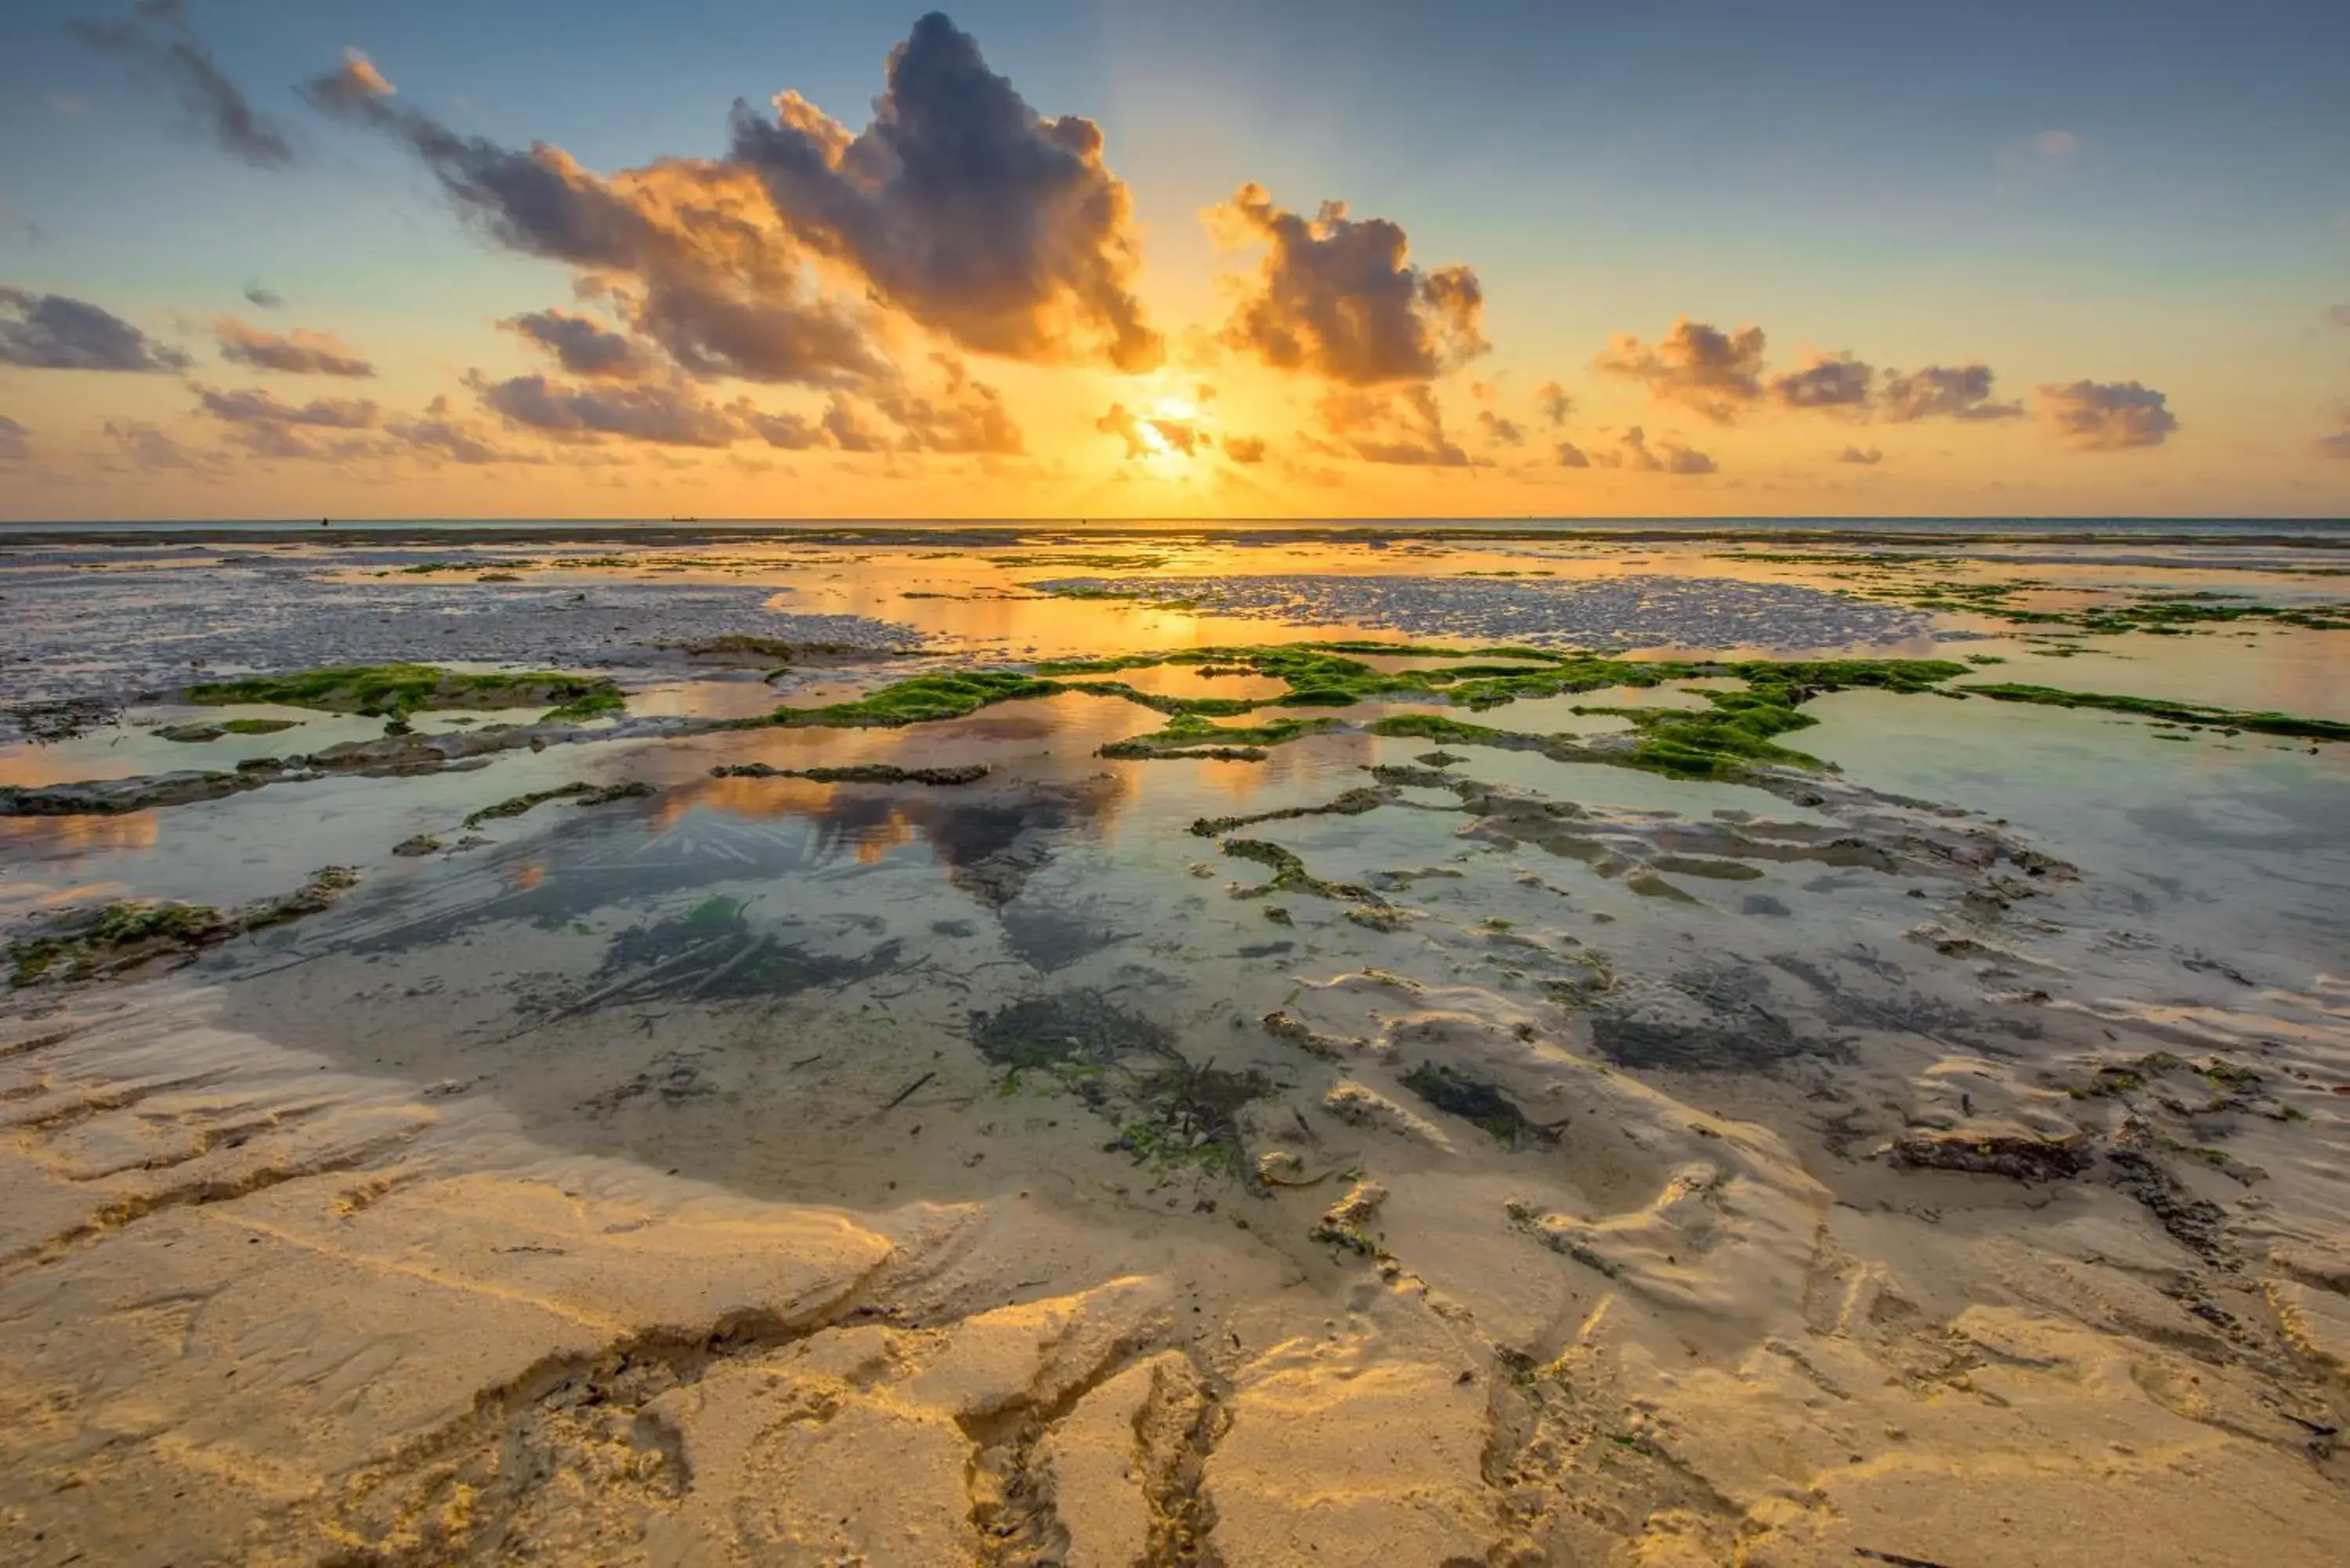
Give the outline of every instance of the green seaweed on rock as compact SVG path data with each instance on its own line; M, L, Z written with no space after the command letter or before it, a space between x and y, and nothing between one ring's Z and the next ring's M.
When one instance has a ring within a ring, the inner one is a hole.
M377 666L332 667L283 675L194 683L182 691L182 699L195 705L272 704L399 720L420 711L442 709L499 709L553 705L549 719L591 717L622 711L626 701L616 683L606 678L552 672L460 672L431 665L400 663Z
M2022 683L1973 684L1959 689L1965 693L2002 701L2106 711L2177 723L2331 741L2350 740L2350 722L2262 711L2252 711L2117 694L2076 691Z
M202 950L325 909L359 880L357 872L347 867L327 867L315 873L295 892L225 913L216 908L176 902L114 901L89 915L71 915L58 928L11 943L6 950L12 988L21 989L47 981L82 982L165 958L184 961Z
M1016 671L930 672L888 685L861 698L813 709L778 708L766 722L784 727L885 728L962 718L998 702L1053 696L1066 688L1059 682Z
M475 811L463 819L465 828L476 827L485 821L519 817L540 805L560 799L576 798L582 806L607 804L617 800L648 797L656 793L653 785L638 780L607 786L598 786L580 782L515 796Z

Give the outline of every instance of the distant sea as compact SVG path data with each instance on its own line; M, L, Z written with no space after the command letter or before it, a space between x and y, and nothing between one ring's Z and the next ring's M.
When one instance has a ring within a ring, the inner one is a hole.
M357 518L338 520L322 530L317 518L40 521L0 522L0 542L14 535L183 534L193 535L344 529L353 533L616 533L634 528L728 534L924 530L1155 532L1471 531L1532 533L1925 535L2290 536L2350 541L2350 518L2083 517L1908 517L1460 518L867 519L843 518Z

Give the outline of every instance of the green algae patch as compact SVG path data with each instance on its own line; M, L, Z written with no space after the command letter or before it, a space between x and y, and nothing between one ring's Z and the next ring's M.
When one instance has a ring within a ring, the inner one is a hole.
M618 686L608 681L598 683L572 699L548 711L544 716L544 722L577 722L619 715L625 712L626 701Z
M215 908L178 902L118 901L68 920L59 928L10 944L6 950L11 988L21 989L47 982L78 983L120 973L154 961L186 961L202 950L238 937L324 910L358 881L358 873L348 867L322 867L295 892L225 913Z
M811 709L778 708L767 722L783 727L887 728L962 718L996 703L1052 696L1066 689L1061 683L1020 671L932 672L896 682L859 699Z
M2118 694L2076 691L2022 683L1968 684L1960 691L1997 701L2118 712L2168 722L2330 741L2350 740L2350 722L2264 711L2251 711Z
M1128 1086L1132 1103L1111 1146L1128 1152L1139 1163L1163 1178L1187 1167L1244 1181L1252 1175L1245 1164L1241 1115L1251 1103L1272 1094L1276 1086L1269 1075L1255 1067L1236 1071L1208 1064L1195 1065L1179 1059L1166 1067L1139 1075Z
M1384 737L1422 739L1458 744L1501 744L1511 741L1537 742L1545 738L1457 720L1443 715L1413 713L1387 716L1372 722L1367 728L1371 734Z
M1264 840L1234 837L1223 839L1220 846L1225 855L1267 867L1274 874L1269 881L1258 887L1243 890L1242 897L1259 897L1275 893L1298 893L1343 901L1374 901L1375 896L1369 888L1357 884L1329 882L1310 874L1301 857L1285 847Z
M1168 726L1159 731L1107 743L1097 749L1097 755L1112 759L1198 758L1204 755L1219 756L1225 760L1262 760L1264 748L1335 728L1340 722L1330 718L1278 719L1255 726L1218 726L1194 713L1177 713Z
M1251 1103L1274 1092L1274 1081L1260 1069L1232 1070L1190 1063L1177 1049L1174 1033L1165 1025L1113 1002L1097 991L1081 989L1015 1001L995 1010L971 1013L971 1039L984 1059L1007 1072L1000 1092L1017 1095L1027 1081L1047 1093L1067 1091L1116 1127L1107 1148L1126 1153L1160 1179L1188 1169L1247 1181L1241 1116Z
M971 1038L982 1055L997 1065L1015 1069L1041 1069L1067 1065L1100 1068L1127 1058L1139 1056L1178 1062L1173 1033L1162 1024L1119 1006L1095 990L1078 990L1016 1001L992 1012L974 1012L971 1016Z
M581 782L515 796L472 813L463 821L466 828L475 827L487 821L519 817L541 805L556 800L576 798L581 806L607 804L617 800L649 797L656 793L654 786L640 780L606 786L597 786Z
M921 650L827 640L796 640L750 634L729 633L683 644L660 644L697 659L747 661L756 664L788 665L808 660L835 660L915 657Z
M584 718L623 711L626 700L609 679L545 671L467 673L420 663L377 666L333 667L286 675L197 683L183 689L182 699L195 705L270 704L402 720L411 713L426 710L552 707L549 718Z
M1039 662L1032 670L935 673L896 683L861 699L824 708L777 710L775 724L842 727L909 724L963 716L995 702L1077 691L1120 699L1170 715L1163 729L1105 744L1097 753L1108 758L1260 760L1263 750L1336 724L1336 719L1279 718L1255 724L1213 723L1271 708L1341 708L1380 699L1442 700L1477 711L1527 698L1701 679L1736 679L1744 691L1703 691L1704 709L1591 709L1627 719L1638 737L1630 750L1586 748L1568 737L1533 736L1428 714L1391 715L1368 726L1375 734L1543 751L1559 759L1609 762L1684 777L1727 778L1759 764L1818 768L1817 760L1775 743L1775 736L1815 722L1797 708L1816 694L1861 686L1909 693L1933 691L1970 668L1957 661L1919 659L1647 661L1509 647L1462 650L1405 643L1349 641L1207 648ZM1204 675L1245 674L1281 680L1288 690L1269 697L1179 696L1144 691L1120 680L1079 680L1160 666L1193 666ZM1359 655L1431 659L1433 668L1383 671Z

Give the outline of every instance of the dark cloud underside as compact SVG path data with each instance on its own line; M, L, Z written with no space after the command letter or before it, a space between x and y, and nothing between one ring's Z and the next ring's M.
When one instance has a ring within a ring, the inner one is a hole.
M92 370L133 373L179 371L190 363L184 352L160 343L100 306L64 296L42 295L0 284L0 363L29 369Z

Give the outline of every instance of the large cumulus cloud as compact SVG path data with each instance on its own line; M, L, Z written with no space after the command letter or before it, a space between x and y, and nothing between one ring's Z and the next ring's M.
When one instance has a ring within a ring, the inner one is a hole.
M572 441L604 435L691 445L717 443L723 428L788 448L818 440L838 450L1016 454L1024 442L999 393L943 355L944 379L902 370L884 345L925 329L958 345L1002 356L1055 361L1095 348L1129 369L1157 362L1160 348L1129 288L1135 265L1126 191L1102 162L1099 131L1083 119L1040 119L944 17L926 17L890 58L888 89L868 129L856 136L787 93L772 125L736 106L733 153L723 159L666 158L610 174L595 173L546 142L523 151L458 132L403 102L374 63L357 52L303 90L319 109L393 136L418 157L461 214L495 244L570 266L578 296L601 302L619 327L562 309L525 313L501 324L549 353L577 386L527 377L476 384L475 391L503 419ZM821 417L723 408L678 379L800 384L832 393Z
M1575 463L1567 458L1568 448L1561 446L1561 461L1570 467L1590 464L1627 471L1677 476L1695 476L1716 472L1718 465L1711 456L1668 439L1650 444L1642 427L1633 426L1626 429L1612 446L1594 449L1586 454L1586 463Z
M2063 442L2079 451L2107 452L2161 445L2178 427L2178 421L2167 406L2167 395L2136 382L2103 383L2084 379L2064 383L2043 383L2035 389L2041 415Z
M420 158L458 210L496 244L577 268L584 287L610 296L636 327L691 374L830 386L888 373L888 367L855 306L820 295L810 284L802 254L777 220L759 183L747 171L723 162L671 158L607 178L587 171L561 149L541 142L524 151L452 131L427 114L394 104L394 88L364 56L353 52L340 69L310 82L304 94L321 109L398 137Z
M1399 225L1384 218L1351 219L1343 202L1326 202L1314 218L1278 207L1263 187L1251 182L1210 215L1229 239L1262 241L1269 249L1257 277L1222 334L1224 343L1254 354L1277 368L1309 371L1356 387L1432 379L1487 349L1482 330L1482 289L1472 269L1458 265L1425 270L1409 264L1408 236Z
M28 369L91 370L130 373L179 371L190 363L185 353L152 339L138 328L95 304L55 294L42 295L0 284L0 363Z
M737 102L733 119L733 160L759 177L785 223L810 247L855 269L885 298L970 350L1030 359L1066 358L1081 337L1098 343L1119 369L1146 370L1159 363L1163 349L1131 288L1138 265L1127 189L1104 162L1100 129L1083 117L1040 118L1006 78L989 70L975 41L939 13L924 16L888 59L886 88L865 130L856 134L794 92L779 96L771 119Z

